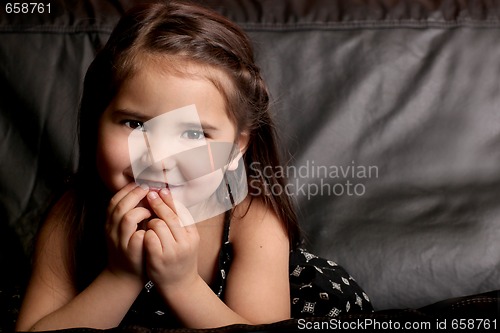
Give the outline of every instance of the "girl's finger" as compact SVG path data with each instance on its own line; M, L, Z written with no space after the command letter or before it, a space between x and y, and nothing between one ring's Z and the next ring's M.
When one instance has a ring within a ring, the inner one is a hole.
M148 222L148 230L154 231L160 241L162 253L173 249L175 244L176 240L170 229L164 221L159 219L154 219Z
M121 195L113 197L110 204L110 215L115 223L119 222L127 212L136 207L143 198L147 195L149 188L140 186L136 186L131 190L123 196ZM119 197L121 201L116 202Z
M137 207L124 216L121 220L116 223L109 223L106 225L107 233L110 238L115 244L120 244L121 248L125 248L129 238L137 229L139 223L148 218L151 217L151 212L145 208Z
M110 204L110 208L111 212L106 223L106 227L107 233L111 236L114 241L119 241L119 228L122 223L121 222L125 215L136 207L139 203L147 194L147 190L140 187L128 187L133 189L124 195L126 196L114 196ZM132 225L136 224L143 220L141 217L146 216L144 210L139 210L143 213L136 217L137 219L131 221ZM119 197L122 199L116 204L114 200ZM126 192L123 190L122 194ZM129 217L135 217L133 215Z
M136 183L129 183L117 192L115 194L111 199L108 208L108 215L112 214L116 206L127 194L138 186Z
M164 188L158 192L159 195L166 205L170 207L173 212L177 214L177 210L175 206L173 198L171 193L168 188Z
M156 233L154 229L149 229L145 232L144 239L144 247L147 255L155 257L160 256L163 254L163 248L162 243L160 239Z
M124 248L128 247L128 244L133 234L137 231L138 225L142 221L151 217L151 213L148 209L141 207L136 207L124 215L124 216L118 226L117 230L118 234L117 237L120 242Z
M169 194L165 194L165 191L161 190L160 192L161 198L156 192L152 192L148 193L148 201L151 207L155 212L159 218L163 220L176 241L180 241L185 239L187 231L184 229L178 215L165 202L165 200L172 200L168 198ZM172 206L174 201L169 201L172 202Z
M133 233L129 240L127 247L130 251L132 253L136 253L137 257L132 259L134 259L134 261L138 261L142 259L142 253L141 249L143 248L143 244L145 235L145 231L143 230L137 230L137 231Z
M174 200L171 194L168 190L164 189L159 192L159 195L164 202L172 209L177 216L180 225L184 227L195 223L191 214L189 211L181 202ZM185 230L189 232L190 228Z
M180 224L179 219L173 207L173 202L170 195L162 194L161 193L165 193L164 188L160 193L161 197L160 197L158 192L152 191L148 193L147 197L150 205L159 218L165 221L171 221L176 222Z

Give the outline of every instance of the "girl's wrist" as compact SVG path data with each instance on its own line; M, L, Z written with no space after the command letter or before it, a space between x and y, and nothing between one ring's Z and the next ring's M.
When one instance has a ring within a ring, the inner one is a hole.
M124 272L117 272L107 268L100 274L104 277L103 278L112 280L118 286L122 286L130 290L136 290L140 292L145 284L144 279L139 276L132 274Z
M191 278L187 278L177 282L173 283L155 285L168 303L170 300L175 301L178 297L178 293L184 294L188 293L189 294L195 294L197 289L199 289L202 285L206 284L199 274L197 274Z

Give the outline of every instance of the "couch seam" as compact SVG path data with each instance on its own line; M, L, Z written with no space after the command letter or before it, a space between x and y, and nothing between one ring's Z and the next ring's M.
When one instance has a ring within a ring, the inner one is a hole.
M477 21L467 20L456 20L448 22L440 21L422 21L414 20L382 21L373 20L369 21L330 22L320 22L298 23L291 24L289 23L263 23L237 22L240 26L246 30L260 31L265 30L285 31L312 30L345 30L368 29L411 28L416 29L439 28L445 29L454 28L500 28L500 21L494 20Z
M338 30L373 29L408 28L416 29L439 28L445 29L454 28L500 28L500 20L480 20L460 19L448 21L414 20L373 20L321 22L323 21L313 22L278 23L268 22L235 22L244 29L251 31L277 31ZM4 25L0 27L0 32L13 32L54 33L112 33L113 26L67 26L40 26L18 25Z
M51 34L60 34L58 33L67 34L92 33L102 33L111 34L113 27L86 27L77 26L73 27L49 26L36 26L14 25L5 25L0 27L0 33L16 33Z
M452 310L472 304L487 303L497 303L499 302L498 299L494 298L479 298L475 299L465 300L459 302L459 303L452 304L451 309L452 307Z

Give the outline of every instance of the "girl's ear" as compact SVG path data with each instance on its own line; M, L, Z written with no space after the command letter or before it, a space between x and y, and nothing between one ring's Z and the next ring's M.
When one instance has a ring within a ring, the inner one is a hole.
M238 145L239 151L228 166L228 170L233 171L237 169L239 161L242 157L242 156L245 152L248 146L249 136L247 132L241 132L238 138L237 145Z
M242 157L242 153L243 152L239 151L234 158L233 158L228 166L227 170L232 171L236 170L238 167L239 161Z
M237 145L239 146L240 153L243 154L245 153L248 146L249 140L249 133L246 131L242 132L241 132L239 136L237 141Z

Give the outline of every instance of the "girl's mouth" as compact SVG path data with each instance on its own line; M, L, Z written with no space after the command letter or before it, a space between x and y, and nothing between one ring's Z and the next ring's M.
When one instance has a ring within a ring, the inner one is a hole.
M167 183L163 182L149 181L151 180L136 179L136 183L139 185L146 185L152 190L160 190L164 188L168 188L169 187Z
M147 185L150 189L151 190L156 190L158 191L164 188L168 188L170 190L182 186L180 185L176 185L164 182L142 179L136 179L135 182L139 185Z

